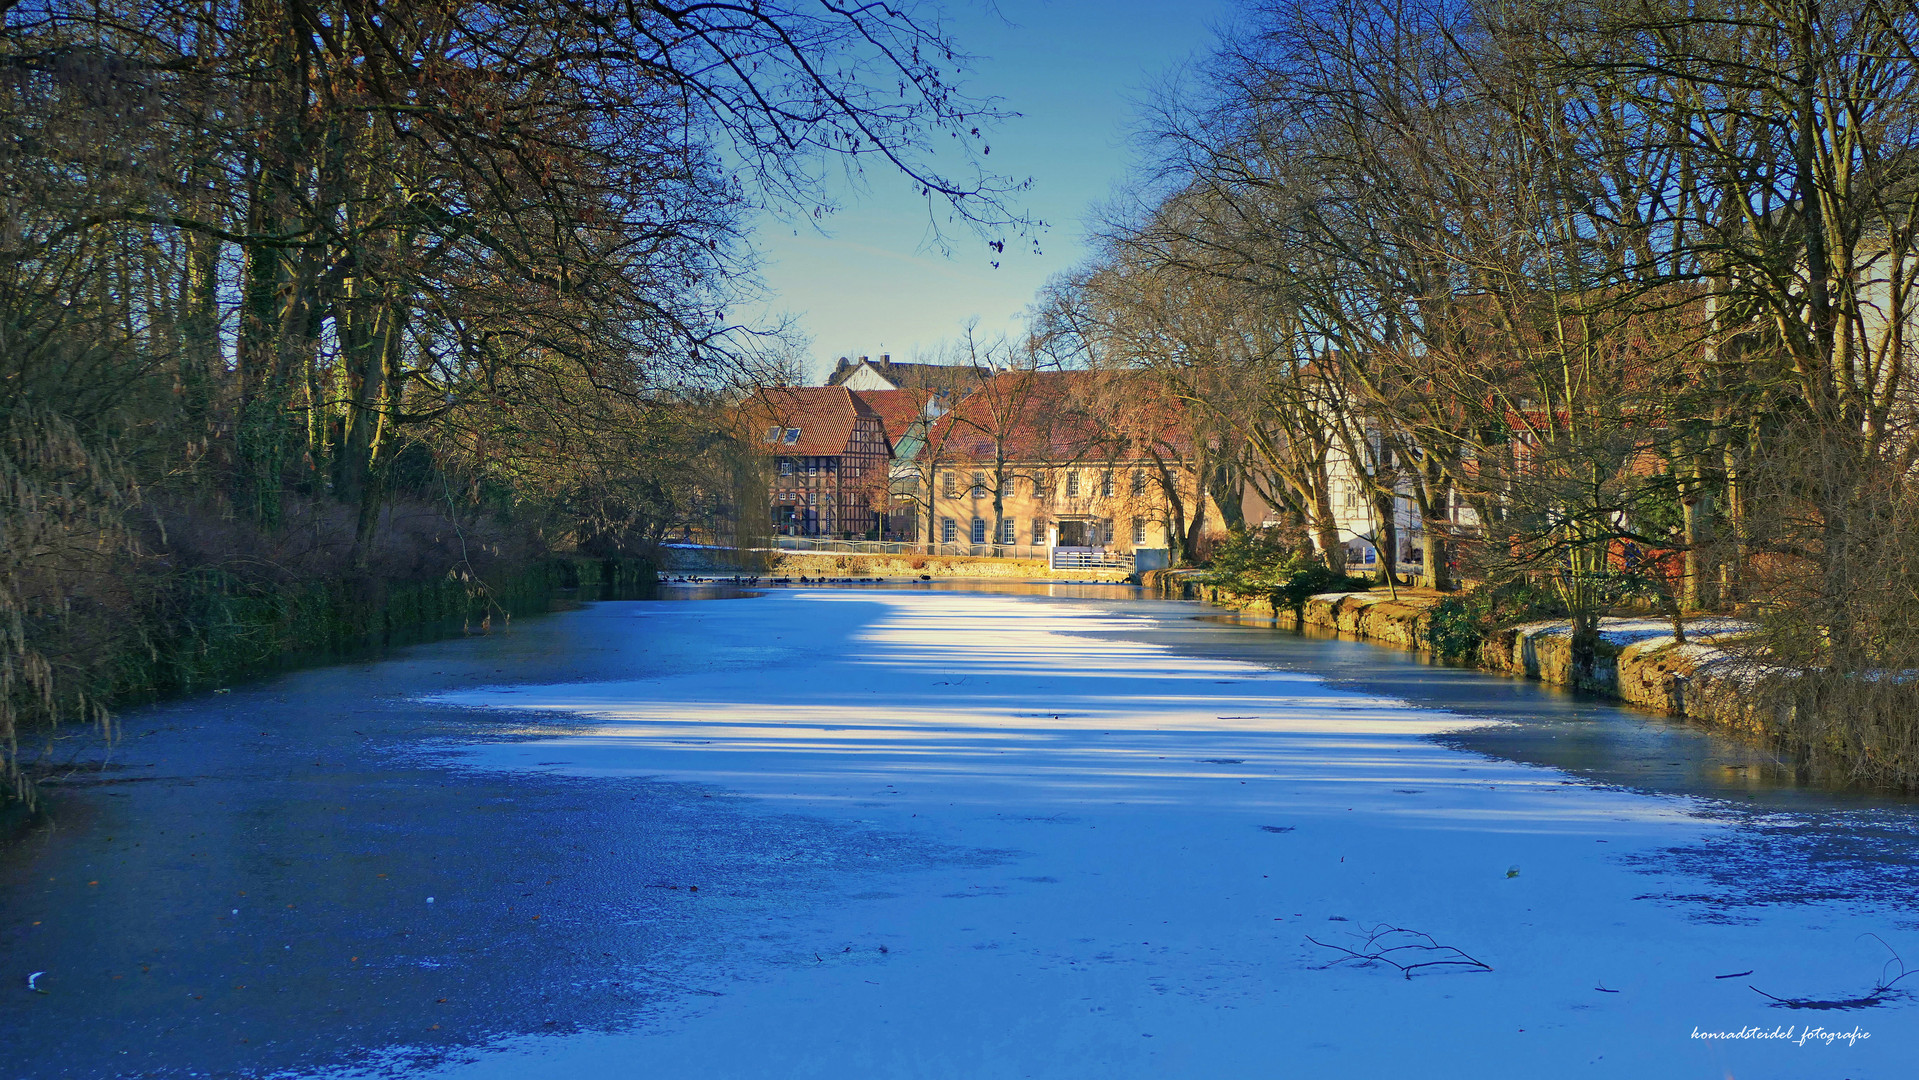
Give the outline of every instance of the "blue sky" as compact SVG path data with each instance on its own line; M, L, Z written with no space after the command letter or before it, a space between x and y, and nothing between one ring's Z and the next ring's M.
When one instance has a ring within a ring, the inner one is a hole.
M1153 1L1008 0L996 10L973 0L949 0L946 6L952 37L978 59L968 83L973 92L1001 97L1005 110L1018 113L992 134L990 164L1012 176L1034 178L1022 201L1028 213L1049 223L1037 255L1009 239L1004 257L994 253L969 232L954 230L950 257L930 248L926 206L905 182L877 171L868 176L868 192L844 196L844 210L826 220L826 235L807 225L765 221L758 234L770 312L788 312L812 341L808 378L817 383L836 356L890 353L896 361L931 352L960 333L966 320L977 319L981 332L1016 331L1022 314L1046 279L1084 260L1088 211L1126 178L1133 158L1125 137L1139 98L1176 66L1210 48L1217 27L1235 9L1232 0Z

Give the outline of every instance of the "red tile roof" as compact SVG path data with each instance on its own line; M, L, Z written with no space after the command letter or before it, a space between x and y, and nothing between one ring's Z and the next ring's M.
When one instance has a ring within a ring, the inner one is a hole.
M929 394L924 391L901 389L882 391L855 391L853 395L880 415L889 444L897 444L913 425L924 417L924 409Z
M1147 456L1148 441L1165 451L1178 442L1166 400L1152 386L1128 372L1022 371L997 374L935 422L927 442L937 458L955 462L995 460L995 442L1003 442L1007 461L1054 462L1135 460ZM1149 422L1154 415L1165 417L1158 422Z
M835 456L847 453L857 420L862 417L880 418L880 414L843 386L826 387L775 387L758 390L749 401L750 420L761 444L769 453L798 456ZM766 440L771 428L780 428L777 439ZM787 440L796 428L798 433L794 441Z

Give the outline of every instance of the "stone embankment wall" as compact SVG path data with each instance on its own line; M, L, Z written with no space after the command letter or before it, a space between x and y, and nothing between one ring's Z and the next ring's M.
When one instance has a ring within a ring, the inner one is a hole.
M989 578L1029 580L1120 581L1130 576L1127 570L1119 568L1050 571L1044 560L951 556L817 552L784 552L773 555L771 567L736 566L708 558L702 549L669 549L671 570L731 576L735 574L799 578L871 577L917 579L923 575L938 579Z
M1744 663L1712 641L1744 631L1745 625L1726 619L1690 620L1684 645L1676 641L1669 623L1659 619L1607 618L1601 624L1602 643L1591 677L1579 678L1572 665L1570 626L1563 622L1541 622L1501 629L1481 643L1477 665L1482 669L1605 694L1638 706L1679 717L1689 717L1756 735L1770 735L1778 726L1746 705ZM1443 596L1426 590L1400 589L1396 598L1385 590L1312 596L1298 613L1284 606L1276 612L1267 598L1235 596L1201 582L1191 570L1143 574L1143 584L1165 596L1200 600L1212 605L1272 618L1281 627L1307 626L1410 650L1428 650L1430 613Z

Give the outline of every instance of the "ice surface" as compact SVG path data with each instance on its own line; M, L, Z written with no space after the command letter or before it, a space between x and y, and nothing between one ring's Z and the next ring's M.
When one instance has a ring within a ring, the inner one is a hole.
M1859 994L1880 974L1882 938L1919 965L1911 912L1881 904L1797 902L1719 910L1705 878L1689 877L1659 853L1723 842L1737 826L1699 816L1696 801L1566 783L1564 774L1447 749L1424 737L1468 721L1244 662L1196 660L1123 636L1132 621L1117 609L1014 596L802 590L698 609L684 630L731 649L753 640L802 649L767 665L613 682L472 689L431 699L462 706L576 714L589 722L564 737L468 746L457 757L466 768L659 777L725 786L786 812L870 823L983 853L971 863L894 875L805 920L791 954L779 963L739 966L703 1006L671 1024L637 1024L627 1033L521 1038L439 1071L459 1077L872 1077L1913 1076L1919 1016L1904 1000L1866 1011L1812 1013L1771 1008L1748 984L1785 996ZM1491 965L1491 973L1401 976L1390 968L1327 967L1335 955L1305 939L1355 943L1354 932L1380 923L1422 931ZM1855 1043L1798 1042L1807 1025L1870 1032ZM1695 1039L1694 1033L1795 1028L1792 1039Z

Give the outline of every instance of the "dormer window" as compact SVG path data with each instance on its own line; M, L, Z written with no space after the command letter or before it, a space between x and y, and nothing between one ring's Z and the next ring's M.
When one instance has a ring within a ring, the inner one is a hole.
M787 445L796 445L800 438L801 429L796 427L790 427L785 429L783 442Z

